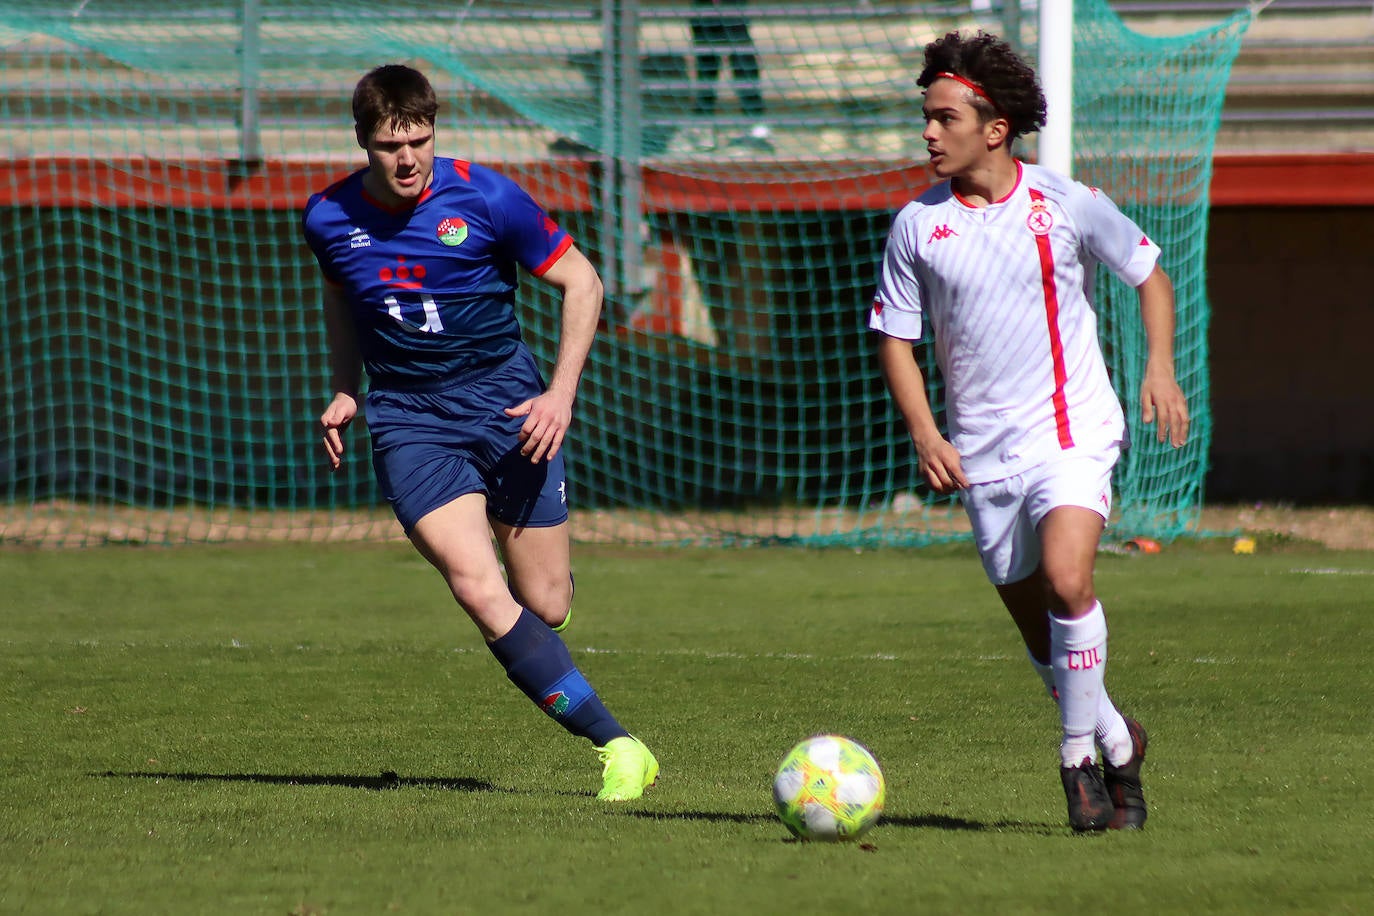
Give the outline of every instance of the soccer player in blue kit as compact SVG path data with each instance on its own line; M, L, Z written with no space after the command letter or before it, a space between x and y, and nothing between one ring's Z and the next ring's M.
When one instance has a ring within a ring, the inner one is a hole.
M575 392L597 328L603 288L596 270L565 232L514 182L480 165L435 155L436 93L424 74L403 65L384 65L360 79L351 100L357 138L369 165L310 198L303 219L304 233L324 275L324 303L333 397L319 419L328 462L336 470L346 453L342 433L357 416L362 368L370 380L366 403L374 469L381 488L415 548L438 570L514 684L569 732L591 740L603 763L602 801L637 799L658 777L655 757L613 717L576 666L558 631L568 624L573 594L562 444L571 421ZM560 346L548 386L523 340L514 309L518 266L562 292Z

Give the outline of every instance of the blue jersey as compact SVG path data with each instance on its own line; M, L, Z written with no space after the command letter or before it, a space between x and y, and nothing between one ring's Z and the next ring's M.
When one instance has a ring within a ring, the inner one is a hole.
M431 184L414 207L393 212L365 193L362 169L310 198L303 215L304 234L328 282L343 288L351 307L363 362L374 389L431 388L504 362L521 346L521 335L514 308L518 264L538 277L572 246L572 240L525 191L509 179L488 168L458 160L435 157Z

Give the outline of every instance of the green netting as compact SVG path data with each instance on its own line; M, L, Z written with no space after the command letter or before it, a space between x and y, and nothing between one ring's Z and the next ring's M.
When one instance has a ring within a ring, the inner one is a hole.
M714 14L691 2L411 2L403 10L338 2L196 3L94 0L59 4L0 0L0 225L7 304L0 325L0 541L46 543L396 536L365 459L365 430L354 429L352 460L331 476L316 453L315 420L328 394L316 269L297 228L306 196L363 163L351 133L348 99L355 79L376 64L402 60L425 68L441 92L440 152L497 166L525 184L572 232L607 280L605 325L586 372L568 458L577 539L661 543L917 544L964 535L961 513L918 483L911 447L878 377L865 321L891 216L927 183L916 77L924 44L950 28L982 25L1035 52L1034 15L964 3L754 4ZM1212 144L1227 75L1250 16L1244 11L1201 33L1148 40L1127 30L1102 0L1077 0L1075 65L1077 176L1104 188L1160 242L1180 296L1180 377L1193 405L1195 438L1180 452L1157 447L1134 415L1142 358L1134 294L1102 278L1103 339L1138 442L1120 467L1120 534L1174 537L1197 519L1210 434L1203 265ZM528 337L541 359L553 359L557 302L530 283L521 298Z

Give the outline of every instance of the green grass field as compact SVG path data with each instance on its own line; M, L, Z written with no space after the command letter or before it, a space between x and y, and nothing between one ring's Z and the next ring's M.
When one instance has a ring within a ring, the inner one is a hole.
M595 801L600 769L587 743L566 736L511 687L433 574L406 545L286 545L0 552L0 913L563 913L1357 913L1374 903L1369 647L1374 644L1374 555L1264 544L1256 556L1230 556L1221 544L1178 545L1155 557L1102 557L1097 579L1113 631L1108 684L1121 706L1145 722L1153 739L1145 773L1151 820L1144 833L1076 837L1067 829L1057 774L1057 718L968 547L858 552L778 549L653 551L578 549L578 612L567 642L611 709L659 754L663 776L642 802L612 807ZM795 843L771 812L770 773L792 742L817 731L847 732L872 747L888 775L888 813L865 847Z

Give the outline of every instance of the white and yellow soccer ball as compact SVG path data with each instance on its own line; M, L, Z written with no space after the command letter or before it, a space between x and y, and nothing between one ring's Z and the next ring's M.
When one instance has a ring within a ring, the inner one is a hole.
M783 759L774 776L773 794L781 820L794 835L804 840L829 841L855 840L869 831L879 821L885 801L885 779L877 761L869 750L853 739L837 735L824 734L811 737L794 746Z

